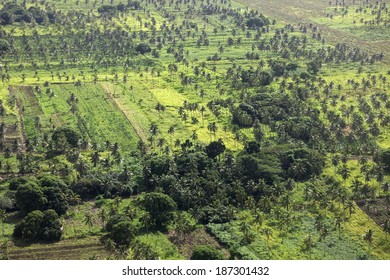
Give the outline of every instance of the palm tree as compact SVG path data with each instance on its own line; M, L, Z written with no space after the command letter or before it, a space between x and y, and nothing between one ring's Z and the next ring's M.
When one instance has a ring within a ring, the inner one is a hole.
M373 232L370 228L369 230L367 230L363 236L363 240L367 242L368 242L368 254L370 254L371 245L373 241Z
M334 224L336 228L338 231L338 238L341 239L341 234L342 222L345 220L340 216L336 216L335 221L334 219Z
M4 209L0 209L0 221L2 224L2 236L4 237L5 228L5 224L4 221L6 217L6 211Z
M107 210L106 212L105 208L103 208L99 211L98 216L99 214L99 219L100 219L103 225L103 228L105 228L105 224L107 217Z
M96 167L100 160L100 156L98 151L95 151L91 156L91 162L92 162L94 167Z
M386 219L386 220L382 226L383 229L386 234L386 241L388 237L388 236L390 233L390 218Z
M141 217L141 220L143 225L146 229L146 233L148 234L148 229L150 225L151 220L152 218L149 212L144 212Z
M93 213L87 212L86 211L84 221L87 226L88 224L89 229L91 230L92 227L94 222L94 218L92 214Z
M173 126L169 127L168 132L169 136L170 134L170 140L172 146L172 139L175 132L175 128L176 127Z
M9 247L10 247L10 243L8 240L3 242L0 245L0 252L2 252L2 254L0 254L1 255L3 255L1 259L8 259Z
M213 133L215 137L216 132L218 128L216 124L216 122L211 122L213 123L209 123L208 127L207 127L210 133L210 142L211 140L211 133Z
M311 257L311 251L312 249L315 245L315 243L313 239L312 235L307 235L303 241L303 245L302 243L303 249L304 251L308 251L309 253L309 257Z
M270 249L269 242L269 240L273 233L271 228L267 227L263 229L262 232L266 237L266 240L268 249Z
M250 226L246 221L242 221L240 224L240 230L244 235L244 239L246 244L248 244L250 243L252 238L250 229L251 230Z
M341 168L338 171L338 173L342 178L344 182L350 177L350 171L346 164L343 164Z
M159 130L157 126L158 125L152 124L149 131L151 135L151 142L152 146L154 142L154 137L157 136L158 132L159 134Z

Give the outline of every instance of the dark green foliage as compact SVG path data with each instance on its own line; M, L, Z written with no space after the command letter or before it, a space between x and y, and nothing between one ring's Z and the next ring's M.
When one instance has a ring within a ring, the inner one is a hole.
M122 222L129 222L130 220L131 219L127 216L120 214L116 214L111 217L110 218L107 223L105 228L107 232L111 232L112 231L114 226L119 223Z
M56 211L59 216L65 214L69 206L68 202L67 195L71 195L71 191L63 181L57 177L53 176L42 176L38 182L33 178L21 178L13 180L10 184L13 188L17 187L15 198L16 204L24 213L28 213L34 210L41 210L52 209Z
M389 149L382 151L380 154L380 160L383 165L384 169L386 172L390 172L390 149Z
M269 25L270 23L269 19L268 19L263 16L257 16L259 17L254 17L247 20L246 22L246 26L250 29L258 29L266 25Z
M245 70L241 72L241 79L243 83L247 84L251 87L260 86L265 86L269 85L273 81L273 77L270 73L266 71L254 70Z
M29 23L33 20L38 24L45 24L48 20L48 13L38 7L31 6L27 10L23 7L17 4L13 3L6 3L0 11L0 24L5 25L11 24L14 22L24 22Z
M9 182L9 189L12 190L17 190L18 187L25 184L29 182L32 182L37 183L36 179L33 177L18 177L11 179Z
M50 187L57 188L61 190L65 190L69 188L68 187L66 183L60 178L56 176L50 175L46 175L39 177L39 183L41 187Z
M273 72L273 75L279 77L283 76L283 75L287 69L286 66L286 62L282 60L272 60L268 62Z
M17 239L22 239L26 241L59 241L62 235L61 223L57 214L54 210L47 210L43 212L36 210L30 213L22 220L16 225L14 230L13 237Z
M114 6L108 5L103 5L98 8L98 13L104 16L110 15L112 16L116 14L117 10L118 9Z
M122 246L129 247L132 240L134 239L136 231L134 225L129 221L122 221L113 225L112 229L109 234L111 238L116 244L118 246Z
M316 75L318 73L322 66L322 61L318 59L312 61L307 64L307 68L308 72L314 75Z
M325 160L323 156L318 152L314 150L302 148L300 149L296 149L286 152L280 157L281 163L282 168L288 173L289 177L295 180L306 180L312 176L321 174L322 171L325 165Z
M244 154L237 157L237 166L238 170L243 177L244 181L252 180L257 181L260 179L262 179L269 184L273 184L275 182L280 182L283 178L283 171L280 167L280 165L277 157L272 155L256 154Z
M221 260L223 259L223 255L221 251L209 245L198 245L200 246L196 246L193 251L191 256L191 260Z
M85 177L79 180L72 186L72 190L76 193L80 195L81 198L85 199L89 199L94 198L99 195L102 195L106 198L111 198L117 196L128 196L132 194L137 190L136 188L137 186L135 182L130 182L124 177L122 173L115 172L103 173L92 173Z
M260 151L260 147L259 143L258 143L255 141L248 141L250 142L246 143L245 149L246 153L250 154L254 153L258 153Z
M25 213L30 212L34 210L43 210L47 204L47 200L42 190L37 183L31 181L19 186L15 194L16 205Z
M158 230L165 230L168 223L172 220L173 216L173 211L176 210L177 206L173 199L167 195L162 193L153 192L151 193L147 193L143 195L139 198L139 206L149 213L151 217L151 228Z
M68 209L69 205L67 199L65 195L62 191L61 189L54 187L46 187L42 189L47 202L45 206L46 209L53 209L58 215L62 215L65 214Z
M91 178L83 178L79 180L72 186L73 191L78 194L79 194L81 198L85 199L89 198L93 198L100 194L104 194L102 187L102 186L99 180Z
M8 41L4 39L0 39L0 56L1 56L6 53L10 50L10 45Z
M137 45L135 49L139 54L143 55L147 53L151 52L151 47L147 44L145 43L141 43Z
M207 170L211 167L212 164L210 159L205 152L191 152L187 153L185 152L181 154L176 158L176 163L177 169L180 175L183 175L189 172L195 172L200 174Z
M206 152L209 157L213 159L215 158L224 152L226 148L222 140L217 140L219 141L215 141L211 142L207 147L206 145Z
M44 11L37 7L33 7L33 6L29 8L28 11L34 19L37 24L43 24L48 21L48 19L47 15Z
M79 145L80 136L78 132L71 128L67 127L59 127L53 132L52 137L51 136L52 140L53 149L59 151L59 152L63 152L69 148L77 148Z

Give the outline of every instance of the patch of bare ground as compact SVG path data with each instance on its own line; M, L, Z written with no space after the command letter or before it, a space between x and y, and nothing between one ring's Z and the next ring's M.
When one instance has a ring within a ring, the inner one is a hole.
M190 259L194 247L201 245L209 245L216 248L222 252L224 256L224 259L229 259L230 255L229 251L224 248L216 239L206 232L203 228L199 228L192 232L179 237L176 232L173 231L168 234L168 237L171 242L177 246L180 252L186 259Z
M383 198L379 198L367 200L362 200L356 201L356 204L369 216L380 226L382 227L385 222L385 221L390 219L390 198L382 197Z

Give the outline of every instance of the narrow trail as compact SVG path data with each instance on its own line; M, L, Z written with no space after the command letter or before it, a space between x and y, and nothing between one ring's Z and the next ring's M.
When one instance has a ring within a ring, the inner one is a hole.
M19 143L21 151L25 152L26 148L26 140L27 138L25 134L24 117L23 111L21 103L20 98L18 95L18 91L14 88L10 86L9 91L10 95L14 96L15 98L15 104L18 114L18 118L20 126L19 133ZM33 95L31 88L31 87L24 86L26 87L20 87L20 89L28 95Z
M102 83L101 85L108 97L112 103L125 117L129 123L133 128L138 137L142 142L147 143L147 137L141 125L138 121L137 119L136 112L126 107L126 109L123 104L113 96L111 91L107 84Z

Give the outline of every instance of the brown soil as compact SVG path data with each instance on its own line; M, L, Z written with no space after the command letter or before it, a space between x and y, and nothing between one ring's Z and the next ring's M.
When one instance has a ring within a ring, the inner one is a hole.
M360 208L368 215L380 226L382 226L386 220L390 219L390 205L386 207L386 199L384 198L378 198L371 201L369 206L367 200L361 200L356 202L359 207Z

